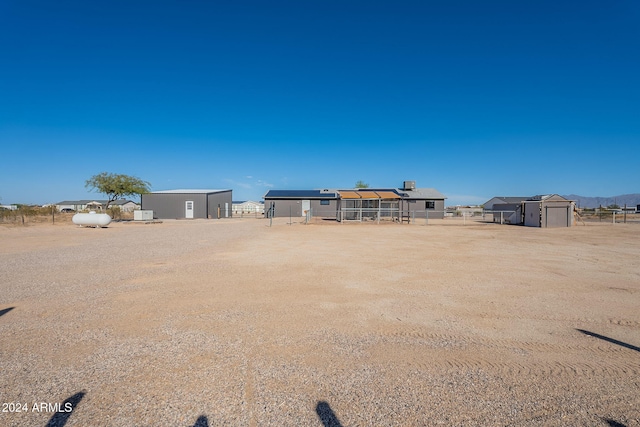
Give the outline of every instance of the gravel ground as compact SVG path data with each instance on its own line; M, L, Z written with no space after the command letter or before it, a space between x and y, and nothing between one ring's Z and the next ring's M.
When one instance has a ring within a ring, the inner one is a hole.
M120 222L103 229L80 228L67 223L0 227L0 426L373 426L492 425L542 426L640 426L640 226L633 224L591 224L565 229L537 229L451 220L421 224L287 224L288 219L273 222L252 219L168 221L158 224Z

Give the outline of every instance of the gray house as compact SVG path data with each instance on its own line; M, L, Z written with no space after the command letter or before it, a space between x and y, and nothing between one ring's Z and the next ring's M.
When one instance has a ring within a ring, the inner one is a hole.
M213 189L180 189L174 190L156 191L142 195L141 202L142 210L152 210L154 218L163 219L227 218L232 216L232 190L228 189L217 190Z
M445 201L446 197L434 188L415 188L415 181L405 181L403 188L397 191L401 197L402 203L401 208L405 215L417 217L424 217L428 215L428 218L439 219L444 218L445 208Z
M338 202L339 196L336 190L323 189L325 190L269 190L264 196L264 209L266 217L304 217L308 211L312 210L314 216L322 217L337 218Z
M530 196L514 197L510 197L498 196L492 198L486 202L482 206L485 211L490 211L494 210L494 206L497 204L519 204L523 201L528 199Z
M305 216L307 211L311 211L314 217L330 218L340 221L362 221L386 219L397 220L422 217L435 218L444 218L444 196L436 190L431 188L415 188L415 181L405 181L403 188L369 189L371 188L339 190L334 189L312 190L271 190L264 195L266 216L284 217L290 215L294 217Z

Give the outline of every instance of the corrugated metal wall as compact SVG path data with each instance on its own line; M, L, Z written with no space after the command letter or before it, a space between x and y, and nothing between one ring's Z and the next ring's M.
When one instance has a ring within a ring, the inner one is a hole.
M194 201L194 218L217 218L219 204L221 208L221 218L225 218L225 203L228 203L228 217L232 216L232 191L226 191L218 193L150 193L142 195L141 204L143 210L154 210L154 218L163 219L183 219L186 217L185 212L185 205L187 201Z

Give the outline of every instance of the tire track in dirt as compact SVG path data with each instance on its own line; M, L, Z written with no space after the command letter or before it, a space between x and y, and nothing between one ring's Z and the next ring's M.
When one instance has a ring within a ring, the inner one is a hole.
M640 374L640 361L629 357L632 350L606 343L600 343L590 339L584 343L547 343L486 338L475 336L462 336L414 330L382 333L379 337L378 344L396 347L407 346L418 352L422 349L445 351L448 357L431 358L428 362L420 362L420 357L409 363L420 369L430 370L434 369L457 371L464 371L481 369L498 372L505 375L551 376L565 378L603 376L616 377ZM547 362L537 356L543 354ZM527 358L519 362L513 358Z

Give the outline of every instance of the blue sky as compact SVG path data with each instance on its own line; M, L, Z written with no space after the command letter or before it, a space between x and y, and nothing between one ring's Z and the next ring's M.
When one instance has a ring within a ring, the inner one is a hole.
M235 200L258 199L269 189L351 188L360 179L375 187L397 187L405 180L416 180L418 187L435 187L449 198L447 204L480 203L495 195L528 195L550 193L604 196L640 192L640 2L634 1L346 1L58 1L0 0L0 203L46 203L99 196L84 189L84 181L102 171L134 175L151 183L153 190L185 188L233 188Z

